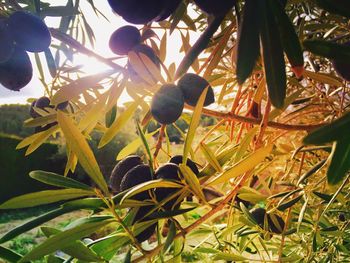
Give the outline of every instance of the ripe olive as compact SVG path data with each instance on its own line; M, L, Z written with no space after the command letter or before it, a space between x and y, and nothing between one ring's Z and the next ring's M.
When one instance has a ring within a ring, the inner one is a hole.
M31 14L27 12L21 11L15 11L8 19L8 24L11 31L16 44L25 50L31 52L41 52L46 50L50 46L51 42L51 36L48 28L44 22L38 17Z
M195 175L197 175L199 174L199 170L198 170L197 166L191 159L187 158L186 165L192 170ZM183 162L183 156L181 155L175 155L168 161L171 163L177 164L178 165Z
M141 243L147 240L152 236L155 231L157 224L158 223L154 223L136 236L137 241L140 243ZM145 216L152 208L152 206L142 206L144 207L139 207L138 211L136 213L132 224L134 224L137 222L143 222L148 220L150 219L146 216L145 218Z
M23 49L16 48L13 53L10 59L5 62L0 64L0 83L6 88L14 91L18 91L27 85L31 81L33 73L32 65L28 55L25 51L21 50Z
M135 186L152 180L152 176L151 171L149 166L144 164L142 164L136 166L127 172L123 178L122 178L120 186L120 191L124 191L129 189ZM141 200L151 199L150 195L149 195L148 191L146 192L142 192L135 195L131 198L133 199L143 201Z
M195 3L200 9L208 14L211 14L215 16L225 15L234 5L236 1L237 0L215 0L217 1L209 0L194 0Z
M130 155L117 163L112 171L109 182L109 184L111 188L114 192L119 192L120 190L120 185L123 178L128 171L137 166L142 164L142 160L139 156L135 155Z
M14 41L10 32L8 28L8 26L5 20L3 19L1 20L0 21L0 40L1 38L0 45L0 63L6 62L6 61L10 59L13 53L15 48Z
M155 18L155 21L162 21L166 19L172 14L175 12L182 0L163 0L163 8L159 15Z
M172 163L168 163L158 168L155 172L155 178L158 179L164 179L168 180L181 181L181 179L179 175L180 171L178 165ZM160 202L171 195L173 195L177 190L176 188L172 189L162 188L158 188L155 190L155 194L158 202ZM174 206L176 202L176 198L173 199L165 203L163 206L166 210L176 209L180 206L179 202L174 208Z
M151 106L151 113L155 120L162 124L170 124L174 122L181 116L184 106L184 99L182 91L175 85L171 84L164 84L154 95L152 99Z
M209 105L215 101L214 97L214 93L212 88L207 81L203 78L195 74L191 73L187 73L180 79L178 83L178 87L183 91L184 97L186 103L192 106L196 106L197 103L200 96L206 87L210 87L209 88L207 92L204 104L204 106L208 106Z
M341 61L333 60L332 59L332 63L335 70L338 74L340 76L344 79L348 81L350 81L350 63ZM343 44L344 45L349 47L350 45L350 41Z
M268 229L270 231L277 234L281 234L282 233L285 226L285 223L283 219L279 216L275 214L266 214L266 210L262 208L255 208L250 211L251 214L254 219L258 225L262 228L264 228L264 223L265 217L267 217Z
M121 27L114 31L110 38L109 42L109 46L112 51L116 54L121 55L127 55L130 50L131 50L137 45L141 43L141 36L139 31L136 27L127 25L129 26L125 26Z
M114 12L121 16L125 20L130 23L137 24L143 24L151 22L154 19L161 13L163 7L162 0L141 0L143 1L137 0L108 0L109 5L110 5Z

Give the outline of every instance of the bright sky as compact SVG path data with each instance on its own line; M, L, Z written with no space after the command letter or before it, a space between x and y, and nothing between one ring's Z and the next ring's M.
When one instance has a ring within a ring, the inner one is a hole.
M109 20L109 22L101 17L97 17L90 6L87 1L81 1L81 7L90 25L93 29L96 37L96 41L95 45L92 49L97 53L105 57L114 57L115 55L110 50L108 46L109 38L113 31L127 23L124 20L112 12L106 0L97 0L99 1L94 1L95 5ZM11 91L5 88L0 85L0 104L23 103L27 103L27 99L32 98L37 98L44 95L44 89L38 77L38 74L33 54L29 52L33 64L34 74L31 82L25 87L18 92ZM178 64L184 54L179 52L181 46L180 35L175 31L168 39L168 47L167 58L164 64L168 65L174 62ZM100 72L109 67L95 60L83 55L77 55L74 59L74 65L84 65L83 70L88 74L92 74ZM49 18L44 20L49 27L57 27L59 21L55 18ZM65 5L67 0L49 0L45 2L53 3L51 5ZM191 44L198 38L194 32L191 36ZM47 65L42 54L42 65ZM46 72L45 77L49 80L50 78L48 72ZM163 35L164 31L159 31L159 38ZM56 50L52 48L53 53L54 55Z

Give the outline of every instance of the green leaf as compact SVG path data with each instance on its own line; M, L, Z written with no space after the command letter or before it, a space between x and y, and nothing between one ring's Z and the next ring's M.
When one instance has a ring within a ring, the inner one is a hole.
M348 18L350 18L350 4L348 1L344 1L326 0L316 0L317 5L318 5L325 10L331 13L339 14Z
M89 262L100 262L104 261L99 256L80 241L73 241L72 243L62 248L62 251L68 255L69 255L77 259ZM48 237L56 235L60 233L62 233L62 231L54 228L48 227L41 227L41 231L43 232L46 237Z
M350 168L350 138L346 138L348 139L341 139L334 143L334 148L330 157L331 158L331 162L327 172L327 178L329 183L333 185L339 183L346 175L349 172Z
M55 61L50 49L49 48L44 51L44 52L46 60L50 74L52 78L55 78L57 73L57 69Z
M72 188L90 191L93 189L89 186L70 178L54 173L43 171L37 170L39 171L33 171L29 173L30 177L36 180L44 183L50 185L67 188Z
M262 15L262 19L260 33L261 41L262 45L263 55L264 68L267 86L272 105L278 108L282 108L286 94L286 75L284 58L282 46L280 38L280 33L278 27L271 11L266 1L259 1L259 11Z
M280 38L285 52L292 67L303 67L304 61L303 54L298 35L297 35L293 25L280 2L273 0L269 0L269 5L275 17L278 27L280 34Z
M131 118L140 104L144 98L140 97L139 99L135 101L117 118L111 126L105 133L101 139L98 147L101 148L104 146L113 139L130 118Z
M191 150L191 146L194 138L195 136L196 130L199 124L201 116L202 109L204 104L207 92L209 87L206 87L204 91L202 93L193 112L193 113L189 127L186 138L184 143L183 162L185 164L186 164L188 156Z
M263 147L257 150L253 153L248 156L244 159L234 165L234 166L220 174L212 179L206 184L211 185L227 182L232 178L236 177L254 168L262 162L263 162L266 157L271 153L273 146L274 145L268 145L270 146Z
M104 193L108 194L108 188L106 182L102 173L99 167L92 151L90 147L86 141L84 136L77 127L74 123L72 119L63 113L64 112L59 111L57 115L59 124L65 136L67 143L75 154L76 154L81 165L85 171L90 177L101 189Z
M332 59L336 60L340 62L344 62L348 63L350 59L350 46L348 46L340 44L333 42L322 40L305 40L303 43L304 48L309 51L317 55L331 59Z
M217 252L219 253L216 253L213 259L215 260L219 260L234 261L247 261L248 259L240 255L235 254L231 253Z
M344 138L349 137L350 123L350 112L349 112L344 115L331 123L319 128L308 135L303 139L303 143L306 144L322 144L332 142L332 141L346 139Z
M168 250L170 246L173 243L174 239L175 235L176 237L176 227L174 222L172 221L171 221L169 229L166 240L163 247L163 253L164 253Z
M115 104L106 114L105 119L105 123L107 128L110 128L111 124L112 125L116 118L117 112L117 107Z
M15 263L19 261L22 257L22 256L14 251L9 249L2 246L0 246L0 258L4 259L7 262L11 263Z
M31 207L46 204L54 203L59 201L72 199L85 196L94 195L93 191L82 190L78 189L63 189L61 190L48 190L32 193L27 194L15 197L5 202L0 205L0 209L11 209Z
M291 207L295 204L301 199L303 195L300 195L288 201L282 203L277 206L277 209L281 211L283 211Z
M236 70L237 80L239 84L243 84L245 81L251 74L254 69L257 60L260 54L259 26L261 22L261 13L259 9L258 9L254 0L247 0L244 5L243 12L239 26L237 50L237 57Z
M45 241L36 247L23 257L18 263L23 263L32 260L39 259L46 255L51 253L57 250L65 247L72 242L93 233L97 230L113 222L113 219L103 219L105 220L95 222L87 223L62 232L50 237Z

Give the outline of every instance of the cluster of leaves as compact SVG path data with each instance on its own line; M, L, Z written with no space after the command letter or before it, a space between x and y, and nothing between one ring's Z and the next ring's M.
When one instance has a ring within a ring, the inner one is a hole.
M93 41L93 34L82 13L62 17L60 28L50 31L59 42L54 68L50 63L52 81L48 84L42 74L41 78L53 105L68 101L71 106L68 110L44 112L41 117L26 121L27 126L36 126L58 121L55 126L26 138L17 147L28 147L27 154L33 152L52 135L62 134L67 143L67 161L65 173L74 172L78 162L94 182L95 188L60 175L42 171L34 171L29 175L35 179L63 189L33 193L13 198L0 205L0 209L23 208L62 201L62 206L13 229L0 238L1 244L39 225L48 238L24 256L0 246L0 256L14 262L23 262L47 256L47 260L68 261L74 260L96 262L112 259L115 254L122 253L126 262L132 259L137 262L143 259L180 262L182 256L187 258L234 261L275 260L290 262L333 261L346 262L350 254L348 227L350 142L347 131L349 127L349 115L345 113L349 104L348 87L346 81L335 75L330 59L348 58L349 48L334 46L330 41L346 42L348 35L349 6L325 0L311 1L289 0L285 8L277 1L260 1L257 9L254 1L238 1L226 16L209 17L188 1L182 1L169 20L142 26L142 35L163 62L166 58L169 33L179 32L185 57L176 69L175 63L157 68L144 56L131 56L133 66L139 75L143 76L142 68L147 67L152 75L151 81L137 84L128 80L128 70L109 59L103 58L84 46L86 37ZM109 144L138 108L142 109L142 121L136 124L139 138L128 145L116 158L120 159L134 152L141 146L145 149L145 159L153 169L159 166L159 159L172 155L167 129L164 125L152 132L147 132L150 121L149 98L166 82L174 82L190 68L209 81L216 95L217 107L210 109L203 108L205 91L195 107L185 106L193 114L180 116L189 123L183 146L184 165L189 155L202 166L199 176L195 176L183 167L183 179L179 185L165 180L151 181L112 197L94 154L87 142L93 130L103 133L98 148ZM194 200L182 203L180 209L168 212L150 212L149 218L153 219L132 225L125 208L145 206L151 204L159 208L156 200L135 201L131 198L139 192L162 187L176 187L181 198L192 195ZM280 234L273 233L253 219L250 210L243 205L237 206L237 200L245 200L252 206L265 208L268 214L280 216L286 223ZM69 60L74 52L91 55L113 69L90 76L83 76L79 68L70 65ZM93 215L75 221L62 230L41 226L46 222L60 215L82 209L92 211ZM136 235L158 221L156 243L148 252L144 244L131 243ZM124 90L133 99L116 118L115 111L118 100ZM81 240L107 225L113 229L107 235L85 243ZM202 114L217 118L217 123L203 129L198 128ZM78 2L69 1L62 9L80 11ZM202 35L191 48L191 31L201 31ZM74 38L82 28L84 33L81 42ZM29 9L33 8L31 1L19 1ZM60 8L43 5L42 10L53 8L60 15ZM58 249L64 253L64 260L55 254ZM150 138L158 131L158 139L155 143ZM19 8L8 3L5 8ZM315 130L304 139L305 132ZM306 147L305 143L322 145ZM60 56L65 56L67 60L60 62ZM97 13L93 1L88 1ZM41 1L33 1L40 8ZM156 30L159 26L165 30L160 32Z

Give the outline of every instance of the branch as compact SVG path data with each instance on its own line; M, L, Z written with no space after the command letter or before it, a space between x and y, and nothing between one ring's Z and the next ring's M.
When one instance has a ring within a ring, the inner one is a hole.
M260 118L255 118L247 117L239 115L229 112L222 112L206 109L205 108L202 110L202 114L220 119L234 120L245 123L249 123L254 125L258 125L262 122ZM267 121L267 126L274 128L283 130L298 131L310 131L321 127L327 124L328 123L310 124L287 124L270 121L268 123ZM186 104L186 108L192 110L195 108Z

